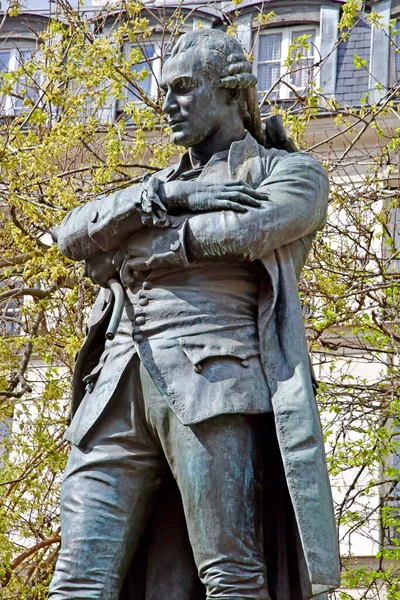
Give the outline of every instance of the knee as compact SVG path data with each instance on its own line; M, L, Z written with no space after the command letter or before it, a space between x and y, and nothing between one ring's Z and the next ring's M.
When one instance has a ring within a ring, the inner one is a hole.
M199 569L199 576L206 588L207 594L207 600L269 600L267 585L266 568L263 561L255 559L247 562L243 562L234 558L230 560L225 556L213 560Z

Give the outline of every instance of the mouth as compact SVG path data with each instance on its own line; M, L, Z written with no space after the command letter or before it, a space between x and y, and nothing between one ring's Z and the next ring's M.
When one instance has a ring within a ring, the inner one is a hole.
M170 121L169 124L172 130L173 129L180 125L182 125L186 122L183 120L172 120L174 121Z

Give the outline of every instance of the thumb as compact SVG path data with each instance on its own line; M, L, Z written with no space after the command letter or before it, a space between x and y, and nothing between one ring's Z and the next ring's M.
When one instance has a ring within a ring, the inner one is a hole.
M120 272L120 278L122 283L127 287L131 287L135 282L137 278L136 271L145 269L147 268L146 264L139 261L141 260L136 258L134 259L126 259L122 265Z

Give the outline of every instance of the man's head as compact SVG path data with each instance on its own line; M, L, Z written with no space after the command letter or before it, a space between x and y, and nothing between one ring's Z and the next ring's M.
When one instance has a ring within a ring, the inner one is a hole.
M183 35L173 48L170 59L164 64L161 86L166 95L163 108L171 125L173 142L186 147L196 146L211 139L216 135L222 135L230 128L246 128L257 137L262 136L261 125L257 102L255 76L239 42L221 31L211 30L202 30Z

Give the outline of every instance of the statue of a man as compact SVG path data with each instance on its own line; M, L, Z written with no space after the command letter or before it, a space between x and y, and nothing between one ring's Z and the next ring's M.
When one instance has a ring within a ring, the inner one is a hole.
M315 400L297 282L316 231L325 225L329 182L319 163L307 154L268 148L257 105L256 80L239 43L221 31L203 30L181 36L164 67L161 86L165 94L164 108L175 143L189 149L179 163L131 187L72 210L54 234L63 253L74 260L86 260L87 273L102 287L89 319L87 335L77 359L73 387L73 418L65 436L73 444L64 479L61 502L62 545L50 591L51 600L197 600L305 600L339 586L338 547L320 423ZM104 340L113 305L113 295L106 285L110 278L119 279L124 288L124 307L114 339Z

